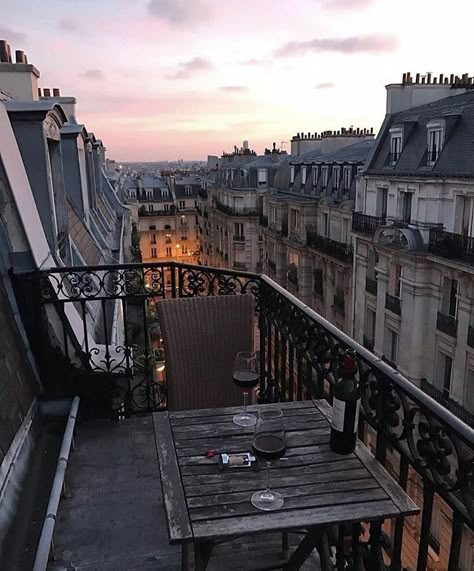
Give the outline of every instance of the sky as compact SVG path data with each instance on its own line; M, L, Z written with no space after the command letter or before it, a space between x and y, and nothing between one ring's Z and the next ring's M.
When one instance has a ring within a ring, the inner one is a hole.
M23 49L41 73L40 87L61 88L61 94L77 97L77 119L105 143L109 159L128 160L205 159L208 154L220 154L247 140L258 153L275 143L289 152L291 137L298 132L312 132L345 127L380 127L385 113L385 84L400 82L403 72L474 74L472 55L472 19L474 8L470 0L263 0L9 0L0 0L0 39L7 39L14 49Z

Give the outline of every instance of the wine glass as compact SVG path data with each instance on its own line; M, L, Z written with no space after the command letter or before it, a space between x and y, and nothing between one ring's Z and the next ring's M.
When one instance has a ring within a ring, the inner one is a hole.
M266 461L267 465L266 470L266 486L265 490L255 492L251 498L251 502L256 508L267 511L278 509L282 507L284 503L283 496L278 492L270 490L270 462L279 459L284 456L286 449L286 440L283 422L283 414L280 408L274 407L267 407L259 412L252 443L252 449L254 454L259 460Z
M247 413L247 399L249 391L258 384L259 376L257 369L257 358L255 352L242 351L237 354L234 366L233 381L240 389L243 394L244 402L244 409L242 413L236 414L233 418L233 422L239 426L245 427L255 425L257 419L254 415Z

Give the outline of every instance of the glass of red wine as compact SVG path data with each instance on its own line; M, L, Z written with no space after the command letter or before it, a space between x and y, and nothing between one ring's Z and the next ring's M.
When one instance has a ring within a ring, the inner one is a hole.
M267 463L266 472L266 487L264 490L255 492L251 498L251 502L254 507L266 511L278 509L282 507L284 503L283 496L278 492L270 489L270 463L283 457L286 451L286 440L283 422L283 414L280 408L274 407L267 407L259 412L252 443L252 449L254 454L258 459Z
M245 427L256 425L257 417L247 412L247 400L250 390L257 386L259 380L259 376L257 368L257 358L255 353L244 351L237 354L234 367L233 381L240 389L243 394L244 402L244 409L242 413L236 414L233 418L233 422L239 426Z

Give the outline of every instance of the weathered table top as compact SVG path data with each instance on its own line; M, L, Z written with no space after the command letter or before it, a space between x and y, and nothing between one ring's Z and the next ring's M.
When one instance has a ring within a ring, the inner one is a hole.
M285 503L281 510L268 512L259 511L249 502L252 493L265 487L265 467L232 469L220 472L217 457L208 460L204 455L209 448L217 452L250 452L254 427L242 428L233 424L232 417L240 408L229 408L183 411L154 414L155 435L162 481L163 493L171 544L211 540L242 534L302 528L331 524L368 521L418 513L419 509L360 441L354 453L347 455L335 454L329 447L330 426L328 420L331 409L325 401L301 401L278 404L283 410L287 442L286 460L274 462L270 471L272 488L283 494ZM248 408L255 411L268 405L256 405Z

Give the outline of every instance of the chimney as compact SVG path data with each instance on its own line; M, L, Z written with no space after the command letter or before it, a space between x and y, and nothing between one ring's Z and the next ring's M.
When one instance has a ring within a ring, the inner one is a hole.
M430 84L431 82L432 75L431 73L427 73L427 83Z
M39 72L33 65L29 64L27 57L23 50L15 50L15 62L12 61L12 52L9 43L5 40L0 40L0 89L14 98L20 100L30 101L39 99L38 84Z
M50 97L51 95L51 93L50 88L44 88L43 91L43 96L46 97Z
M420 83L420 73L418 73L417 72L416 77L415 83L418 84Z
M58 88L53 88L53 97L60 97L60 89Z

